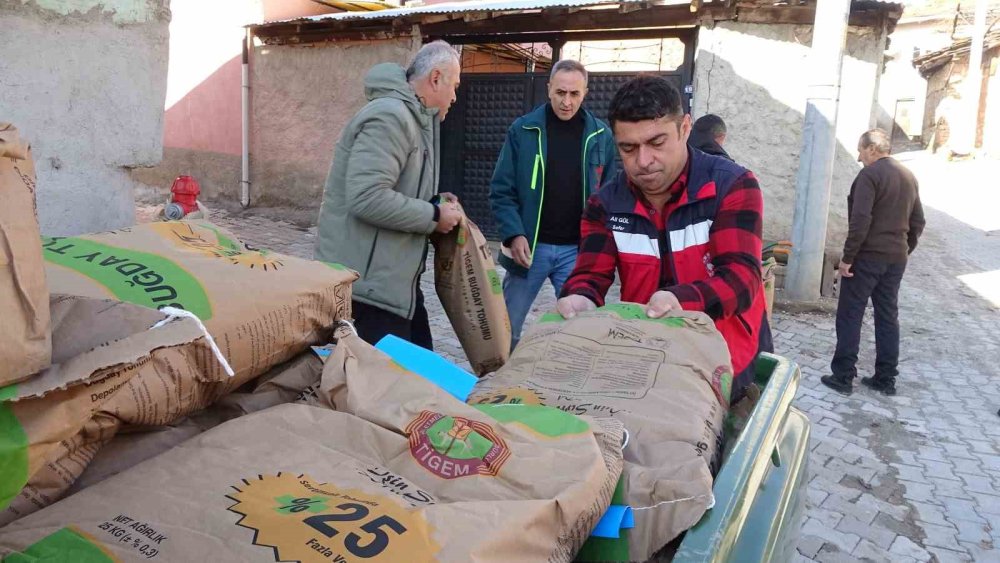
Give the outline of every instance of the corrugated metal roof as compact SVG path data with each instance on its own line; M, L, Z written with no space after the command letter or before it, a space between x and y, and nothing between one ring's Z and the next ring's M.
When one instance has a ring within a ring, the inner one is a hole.
M955 59L967 58L971 49L971 38L962 38L953 42L950 46L927 53L913 59L913 65L924 75ZM993 49L1000 45L1000 30L995 30L987 33L984 39L984 51Z
M366 12L360 11L335 13L250 24L252 28L298 22L302 23L331 21L374 21L426 15L465 14L499 12L509 12L530 11L557 8L593 8L635 4L650 5L650 0L466 0L419 6L405 7ZM893 9L902 10L903 4L898 0L852 0L852 9L870 8L874 5L884 9ZM689 4L691 0L658 0L654 3L659 6ZM717 4L723 0L705 0L704 4Z
M407 7L367 12L344 12L285 20L264 22L262 25L300 21L342 21L392 19L405 16L486 12L504 12L553 8L591 7L605 5L610 6L622 4L646 3L646 0L503 0L468 0L413 7ZM687 4L690 0L665 0L659 4Z

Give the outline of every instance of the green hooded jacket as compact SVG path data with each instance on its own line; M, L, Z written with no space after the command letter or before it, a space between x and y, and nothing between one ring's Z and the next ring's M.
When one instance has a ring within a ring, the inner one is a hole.
M346 126L336 146L320 209L315 256L317 260L340 263L359 272L362 277L353 285L353 299L406 318L413 318L419 278L424 269L429 234L435 230L434 206L430 201L437 193L439 174L439 127L438 110L424 107L407 81L404 69L393 62L375 65L367 74L364 84L368 102Z

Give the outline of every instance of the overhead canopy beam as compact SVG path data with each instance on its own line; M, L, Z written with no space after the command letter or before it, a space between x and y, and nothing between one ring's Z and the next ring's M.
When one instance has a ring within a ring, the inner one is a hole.
M430 41L438 39L445 39L452 44L492 44L515 43L542 43L584 41L675 38L684 40L695 35L696 28L692 27L685 28L658 28L634 30L609 30L559 33L555 32L527 33L454 35L445 36L425 35L425 41Z
M401 18L394 20L322 20L292 22L254 26L254 34L267 44L300 43L337 39L341 35L357 37L361 34L409 34L412 25L419 25L423 37L441 37L450 39L456 36L508 35L513 34L577 31L596 31L601 32L620 30L629 32L651 28L688 27L696 25L697 15L690 12L687 5L656 6L623 13L612 9L568 11L564 10L544 10L539 12L506 14L494 12L490 18L464 18L462 14L434 14Z
M655 2L628 4L628 10L609 8L572 9L556 8L533 11L503 12L460 12L445 14L416 14L400 16L393 20L342 20L320 19L253 26L255 35L268 44L289 44L344 40L348 41L382 39L413 35L415 25L423 38L442 38L459 43L489 43L521 41L520 37L537 36L534 42L549 42L542 39L563 38L575 33L589 41L592 33L604 38L647 37L670 37L659 33L672 28L684 28L712 22L735 20L748 23L813 25L815 18L815 2L796 6L748 5L745 0L738 0L732 3L699 2L658 6ZM853 26L880 27L887 16L891 24L899 17L895 7L887 10L886 5L866 0L856 0L848 23Z
M412 25L402 25L386 21L364 22L355 21L351 22L319 22L293 25L255 28L254 34L265 44L304 44L318 42L357 41L365 41L391 39L400 37L411 36L415 31ZM349 23L355 25L343 25Z
M476 34L494 34L539 32L582 31L648 28L682 26L694 26L697 22L696 15L690 12L687 5L656 7L623 13L616 10L600 9L583 10L573 13L551 14L544 11L532 14L498 15L491 19L472 22L452 21L420 25L422 33L429 36L446 36Z
M304 44L324 42L359 42L389 40L411 35L409 32L397 31L390 29L384 30L351 30L343 31L339 30L333 33L327 30L303 32L291 35L259 36L262 42L267 45L296 44Z

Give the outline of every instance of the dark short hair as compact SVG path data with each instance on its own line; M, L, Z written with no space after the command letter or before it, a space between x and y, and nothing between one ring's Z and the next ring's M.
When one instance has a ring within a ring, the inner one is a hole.
M617 91L611 102L608 115L609 120L612 127L619 121L632 122L651 120L663 117L682 117L684 113L680 93L670 82L658 76L650 75L641 75L626 83Z
M713 114L706 114L699 118L695 121L692 128L693 132L704 134L712 138L716 138L727 133L726 125L722 118Z
M552 67L550 74L550 80L554 78L557 73L562 72L577 72L581 74L586 82L588 79L588 73L585 67L578 61L569 59L563 59L555 63Z

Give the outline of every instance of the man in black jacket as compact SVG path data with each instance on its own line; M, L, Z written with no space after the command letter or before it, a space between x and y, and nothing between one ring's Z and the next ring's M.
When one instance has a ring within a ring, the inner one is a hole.
M695 120L688 142L689 146L711 155L721 156L731 161L734 161L723 148L727 134L726 124L719 115L707 114Z
M862 321L869 297L873 303L876 341L875 376L861 378L863 384L886 395L894 395L899 352L898 292L909 254L914 250L925 225L916 179L910 171L890 156L890 138L884 130L874 129L863 134L859 143L859 159L864 165L853 184L848 199L849 229L839 270L841 278L836 322L837 346L831 366L832 374L821 378L823 384L841 393L851 394L856 371Z

